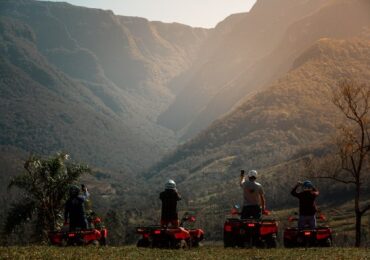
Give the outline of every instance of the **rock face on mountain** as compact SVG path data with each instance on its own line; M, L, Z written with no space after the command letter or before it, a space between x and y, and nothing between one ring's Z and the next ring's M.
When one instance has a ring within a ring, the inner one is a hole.
M191 65L199 47L210 31L202 29L196 29L183 25L152 22L139 18L116 16L112 12L78 7L63 3L40 2L30 0L0 1L0 130L0 145L17 147L25 151L45 154L56 151L65 150L72 153L73 157L101 166L135 172L149 166L177 143L172 132L156 124L156 118L171 102L173 95L166 86L171 79L185 70Z
M274 1L265 1L259 0L249 13L233 16L218 25L213 33L204 44L206 49L192 68L173 82L182 86L177 88L179 93L172 105L158 118L161 124L176 131L185 140L194 136L209 125L213 121L229 111L243 100L245 96L261 89L291 69L294 61L302 52L316 41L323 37L341 38L355 36L366 26L370 25L370 2L365 0L342 0L334 1L330 0Z

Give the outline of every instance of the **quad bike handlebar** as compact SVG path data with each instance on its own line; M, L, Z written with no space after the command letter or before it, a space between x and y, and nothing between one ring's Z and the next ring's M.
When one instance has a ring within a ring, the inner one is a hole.
M231 210L231 215L241 215L240 206L238 205L234 205L234 206ZM262 211L262 215L269 216L271 215L271 211L270 210L266 210L266 209Z
M185 212L181 220L180 225L180 226L184 226L182 225L186 222L194 223L196 220L196 218L194 212Z
M288 219L289 222L298 221L299 219L299 218L296 213L294 216L289 216ZM327 221L327 219L325 215L321 213L320 213L317 218L319 220L323 221Z

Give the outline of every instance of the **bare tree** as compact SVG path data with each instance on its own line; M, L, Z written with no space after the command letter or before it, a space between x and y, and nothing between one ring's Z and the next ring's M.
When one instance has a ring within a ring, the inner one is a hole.
M311 163L311 172L316 178L329 179L346 184L354 185L354 207L356 222L356 247L361 246L361 224L362 216L370 209L370 205L365 206L361 205L361 192L363 187L365 174L369 169L370 139L370 131L369 127L370 119L370 86L352 81L343 81L337 88L333 89L333 93L332 102L345 117L345 124L338 127L337 144L337 153L324 156L317 165L313 168L314 163Z

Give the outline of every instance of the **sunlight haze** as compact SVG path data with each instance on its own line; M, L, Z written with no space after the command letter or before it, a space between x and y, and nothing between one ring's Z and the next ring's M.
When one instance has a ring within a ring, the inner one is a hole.
M116 14L128 16L134 16L143 17L151 20L167 22L177 22L193 26L194 27L203 27L210 28L215 26L226 17L233 13L248 12L256 1L254 0L170 0L67 0L65 1L74 5L111 10Z

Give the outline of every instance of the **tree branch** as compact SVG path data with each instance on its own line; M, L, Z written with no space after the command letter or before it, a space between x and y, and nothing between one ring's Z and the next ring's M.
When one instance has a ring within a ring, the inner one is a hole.
M315 176L312 178L319 179L329 179L333 180L346 184L356 184L356 182L354 181L349 181L340 179L334 176Z
M360 212L361 215L365 214L369 209L370 211L370 204L368 205L362 210Z

